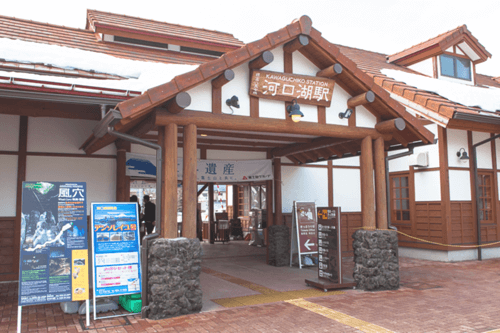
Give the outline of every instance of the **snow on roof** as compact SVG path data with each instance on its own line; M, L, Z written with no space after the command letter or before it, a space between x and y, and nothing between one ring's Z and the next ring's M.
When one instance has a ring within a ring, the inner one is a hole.
M421 90L435 93L452 101L470 107L479 107L484 110L494 112L500 109L500 89L493 87L483 88L485 87L478 87L457 83L431 78L420 75L389 69L382 69L381 72L389 77L415 87Z
M13 62L36 64L43 64L66 69L75 69L117 75L127 78L122 80L108 80L81 78L71 78L52 75L45 75L26 73L5 74L9 71L0 71L0 75L43 81L86 85L90 86L139 91L143 92L148 89L167 82L179 75L194 69L198 66L192 65L168 64L153 62L137 61L114 57L109 55L61 46L29 42L4 38L0 38L0 58Z

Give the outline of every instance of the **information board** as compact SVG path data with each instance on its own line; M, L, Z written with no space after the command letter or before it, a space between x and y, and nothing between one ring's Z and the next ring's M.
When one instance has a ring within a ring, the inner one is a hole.
M341 266L340 229L340 207L320 207L317 209L318 223L318 258L319 262L318 269L318 280L326 280L333 283L341 283L340 278L341 274L340 270Z
M95 297L114 296L129 294L141 293L140 239L139 234L138 208L136 203L92 203L92 228L94 292Z
M299 268L302 268L302 259L301 255L306 254L314 254L318 253L317 238L317 219L316 206L314 202L294 202L294 207L292 217L292 221L290 266L292 266L294 254L298 255Z
M59 302L89 300L88 264L87 220L86 197L86 182L23 182L22 189L21 237L20 248L19 306Z

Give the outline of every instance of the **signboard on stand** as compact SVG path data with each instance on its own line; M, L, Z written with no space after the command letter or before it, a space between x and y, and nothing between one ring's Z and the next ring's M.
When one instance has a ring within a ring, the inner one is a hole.
M317 223L316 204L313 202L294 202L294 207L292 217L292 236L291 247L290 266L292 266L293 255L296 253L298 255L299 265L301 269L303 265L301 256L305 254L314 254L318 253L317 236Z
M340 220L340 207L317 207L318 225L317 229L318 241L318 280L306 280L306 285L311 285L324 290L346 288L355 286L355 283L343 283L342 270L341 224Z
M96 318L96 298L141 293L141 275L139 221L137 203L92 203L92 227L94 294L94 319L100 319L109 317Z
M22 204L19 281L18 302L20 310L22 306L73 301L89 300L87 224L86 182L23 182L22 189ZM18 311L18 330L20 329L21 311Z

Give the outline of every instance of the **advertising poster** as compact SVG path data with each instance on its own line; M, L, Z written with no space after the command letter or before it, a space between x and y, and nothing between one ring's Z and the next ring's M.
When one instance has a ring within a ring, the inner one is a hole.
M318 252L317 241L317 224L316 207L314 202L296 202L297 230L300 249L300 253L305 254L303 253Z
M140 247L138 212L136 203L92 203L93 256L94 282L95 297L141 293L141 286Z
M341 283L340 278L341 259L340 236L340 207L320 207L317 209L318 213L318 257L319 261L318 274L318 279L320 280L324 279L332 283Z
M19 306L60 302L86 300L89 296L88 265L87 220L86 197L86 182L23 182L22 189L22 202L19 289Z

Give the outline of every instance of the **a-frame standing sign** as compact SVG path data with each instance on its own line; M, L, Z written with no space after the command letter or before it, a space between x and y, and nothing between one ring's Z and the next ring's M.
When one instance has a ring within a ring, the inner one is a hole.
M315 202L293 202L291 243L290 262L290 266L291 268L294 254L298 254L299 268L301 269L303 265L302 262L302 255L307 254L318 254L317 237L317 214Z

